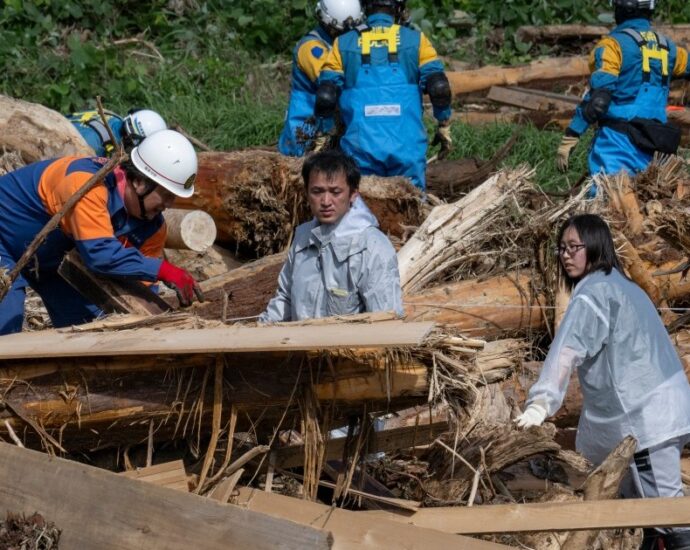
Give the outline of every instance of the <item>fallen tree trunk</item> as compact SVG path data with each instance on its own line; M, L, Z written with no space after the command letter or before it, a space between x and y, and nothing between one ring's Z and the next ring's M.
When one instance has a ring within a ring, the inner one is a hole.
M94 152L86 143L74 126L63 115L39 104L27 102L0 95L0 150L14 151L20 154L22 159L26 164L40 160L56 157L73 155L78 156L93 156Z
M571 24L562 25L522 26L517 29L516 35L522 42L546 42L557 43L561 41L570 42L574 39L578 39L590 41L596 40L609 33L611 29L605 26ZM690 43L690 25L686 24L678 25L655 25L654 29L677 43Z
M455 161L440 161L431 163L427 167L427 191L448 202L456 201L462 193L466 193L486 180L492 172L496 171L499 164L509 155L521 132L519 128L489 160L479 163L472 159L462 159Z
M526 65L505 67L495 66L486 66L479 69L446 73L450 82L453 95L487 91L493 86L512 86L536 82L548 82L570 80L579 80L589 75L589 68L587 58L583 56L561 58L551 58L534 61Z
M256 150L225 153L199 153L199 173L195 183L195 193L190 199L177 199L176 206L180 208L195 208L209 213L216 221L219 242L260 256L285 250L289 244L294 228L311 217L308 211L300 172L302 160L283 156L276 152ZM377 218L383 233L401 237L408 226L418 226L424 215L420 193L403 177L384 178L368 176L361 179L360 192L369 207Z
M515 277L496 277L481 281L464 281L437 286L414 294L403 296L407 321L433 320L438 324L455 328L468 336L492 339L512 334L543 331L546 326L546 318L542 307L545 303L545 298L539 295L532 296L530 290L530 279L527 275Z

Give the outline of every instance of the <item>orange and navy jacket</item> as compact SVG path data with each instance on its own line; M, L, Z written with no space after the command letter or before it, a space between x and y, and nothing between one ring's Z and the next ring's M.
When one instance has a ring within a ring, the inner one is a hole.
M143 220L129 216L117 188L116 176L112 172L98 185L86 194L62 220L58 228L52 231L36 253L38 271L56 269L67 251L76 247L88 269L99 274L155 282L161 263L161 257L166 235L166 227L161 213L151 220ZM66 157L37 162L0 177L0 243L16 262L41 229L75 192L85 184L108 160L101 158Z

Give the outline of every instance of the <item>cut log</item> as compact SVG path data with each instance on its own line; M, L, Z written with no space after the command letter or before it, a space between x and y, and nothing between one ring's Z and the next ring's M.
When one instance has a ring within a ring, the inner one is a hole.
M164 212L168 232L165 247L175 249L186 249L198 252L202 252L212 246L216 238L217 233L215 223L212 217L204 211L198 210L169 209Z
M188 271L198 282L202 282L214 277L227 274L230 271L243 265L243 262L234 255L224 248L218 245L213 245L201 253L190 250L177 250L165 248L164 252L164 256L166 260Z
M27 102L0 95L0 150L14 151L20 154L22 159L26 164L40 160L63 156L93 156L94 152L86 143L74 126L63 115L41 105Z
M453 94L457 95L488 90L493 86L512 86L535 82L548 82L570 80L579 80L589 75L588 59L584 56L552 58L534 61L526 65L505 67L497 66L486 66L479 69L455 72L447 72Z
M59 274L72 286L94 304L107 313L117 313L147 315L155 315L163 313L171 309L170 305L142 283L137 281L122 279L117 280L97 275L86 269L77 251L73 251L64 258L58 270Z
M610 28L603 26L571 24L561 25L527 26L518 27L516 35L522 42L544 42L557 43L562 41L569 42L578 39L589 41L597 40L610 32ZM678 25L655 25L654 29L681 45L690 43L690 25L686 24Z
M247 548L318 548L329 549L333 538L328 532L248 510L222 505L209 499L125 478L97 468L2 443L0 447L0 513L14 512L30 514L38 511L46 518L56 523L62 531L60 542L65 548L100 548L106 550L129 548L146 548L150 550L188 549L190 539L200 548L208 549Z
M308 211L300 172L302 160L283 156L275 152L255 150L227 153L199 153L199 170L195 184L195 195L188 199L178 199L175 205L181 208L195 208L210 213L217 225L219 242L260 256L285 250L289 244L294 228L311 217ZM400 237L408 226L417 226L424 216L420 193L404 177L382 178L369 176L361 179L360 192L377 219L383 232Z
M491 278L484 281L465 281L438 286L404 297L405 310L407 320L433 320L439 324L456 328L469 336L490 339L500 338L512 333L524 333L544 330L546 318L542 308L546 302L544 297L540 295L534 296L530 289L530 278L525 275L514 278L508 277Z

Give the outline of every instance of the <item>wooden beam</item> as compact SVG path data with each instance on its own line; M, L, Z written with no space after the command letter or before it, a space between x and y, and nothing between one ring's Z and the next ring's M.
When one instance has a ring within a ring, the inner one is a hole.
M97 275L87 269L77 252L73 251L65 257L58 269L59 274L80 293L107 313L135 314L148 316L162 313L171 310L171 306L156 294L148 287L139 281L120 279L114 279Z
M531 90L522 88L510 87L494 86L489 90L488 99L496 102L523 108L533 110L556 111L573 111L581 99L558 94L547 94L541 93L537 90Z
M379 348L399 346L420 346L435 324L430 322L408 323L401 321L389 321L373 324L349 324L344 331L341 324L314 326L260 326L256 327L238 326L192 330L143 328L106 333L75 333L52 331L42 331L38 333L20 333L0 337L0 359L72 357L87 357L117 355L160 355L206 353L243 353L263 351L302 351L344 348Z
M469 507L449 507L421 509L409 517L379 511L363 512L359 513L392 520L449 533L470 534L491 534L532 531L557 531L654 527L677 527L690 526L690 497L668 498L631 499L569 502L551 502L503 505L484 505Z
M331 548L332 538L328 532L252 511L222 505L210 499L133 480L83 464L4 444L0 445L0 516L9 512L30 514L38 511L47 521L53 521L62 532L60 543L66 548L97 548L104 550L130 548L145 548L149 550L183 550L193 546L206 550L236 548Z
M388 452L428 444L448 430L448 421L442 421L429 424L422 424L415 426L408 426L376 432L372 430L366 447L367 453ZM296 445L276 450L276 464L283 468L294 468L302 465L304 456L304 445ZM342 458L346 437L327 440L324 461Z
M334 539L333 550L356 548L404 548L408 550L426 550L433 548L468 550L486 550L508 548L503 545L412 526L368 516L360 512L355 512L248 488L241 488L237 506L269 515L328 530L333 534Z

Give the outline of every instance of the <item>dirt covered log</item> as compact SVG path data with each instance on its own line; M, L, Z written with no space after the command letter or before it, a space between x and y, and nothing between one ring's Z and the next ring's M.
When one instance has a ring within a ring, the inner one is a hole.
M274 152L258 150L248 150L239 152L199 153L199 169L194 197L176 201L176 207L200 209L209 213L215 220L218 230L218 242L258 256L262 256L284 250L289 244L294 228L310 218L307 207L300 173L302 160L286 157ZM406 179L401 177L385 178L368 176L361 179L360 191L367 204L377 218L383 233L401 237L408 226L417 226L424 217L420 194Z
M61 114L41 105L23 101L0 95L0 150L13 151L18 153L26 164L40 160L62 156L74 155L92 156L94 153L71 123Z

